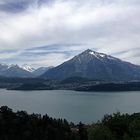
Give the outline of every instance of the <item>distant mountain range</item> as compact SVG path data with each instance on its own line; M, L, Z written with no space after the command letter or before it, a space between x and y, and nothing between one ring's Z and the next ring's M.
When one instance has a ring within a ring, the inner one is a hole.
M0 64L0 76L7 77L29 77L33 76L31 72L27 70L24 69L26 68L23 68L17 65L12 65Z
M126 62L112 56L101 53L96 52L88 49L78 55L56 67L41 67L37 69L31 67L27 65L17 66L19 65L14 65L0 64L0 76L7 77L14 77L27 78L36 77L46 79L61 80L72 77L80 77L94 80L113 81L127 81L140 80L140 66L132 64L128 62Z
M14 64L10 65L4 64L0 64L0 76L7 77L18 77L22 78L26 77L24 78L33 77L37 77L41 75L45 72L51 68L52 67L41 67L36 69L29 66L30 65L26 65L26 64L21 66L17 65L12 65Z
M88 49L80 54L72 58L71 60L67 61L60 65L49 70L42 75L41 76L42 78L53 79L64 79L70 77L76 77L74 76L82 77L90 79L101 80L121 81L140 80L140 66L132 64L128 62L126 62L112 56L101 53L96 52Z

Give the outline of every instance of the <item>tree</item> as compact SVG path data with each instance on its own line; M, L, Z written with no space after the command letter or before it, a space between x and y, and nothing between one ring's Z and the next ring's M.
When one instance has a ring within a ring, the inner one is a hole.
M114 140L114 137L111 132L110 129L105 126L104 126L100 124L96 124L92 126L88 129L88 136L89 140Z
M78 126L79 130L79 132L80 140L88 140L87 133L87 128L86 130L85 125L80 122Z

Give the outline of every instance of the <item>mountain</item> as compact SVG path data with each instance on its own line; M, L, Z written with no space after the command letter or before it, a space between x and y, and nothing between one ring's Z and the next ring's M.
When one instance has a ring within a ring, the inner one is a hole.
M8 69L9 67L10 66L2 63L0 65L0 72L2 72Z
M40 76L41 75L48 71L50 69L54 67L40 67L36 69L32 72L35 76Z
M0 76L7 77L22 77L20 78L27 77L25 78L32 77L37 77L41 75L50 69L54 67L40 67L36 69L26 64L22 65L21 66L12 64L12 65L5 64L1 63L0 66Z
M26 70L23 68L17 65L12 65L14 64L10 65L4 64L0 64L0 76L7 77L31 77L34 75L32 73L27 70Z
M60 65L56 67L49 70L42 75L41 76L42 78L55 79L64 79L70 77L79 76L77 77L82 77L90 79L101 80L121 81L140 80L140 66L135 65L128 62L126 62L112 56L104 54L105 53L99 53L88 49L88 50L85 51Z
M30 72L34 72L36 69L26 64L22 65L21 68L25 70Z

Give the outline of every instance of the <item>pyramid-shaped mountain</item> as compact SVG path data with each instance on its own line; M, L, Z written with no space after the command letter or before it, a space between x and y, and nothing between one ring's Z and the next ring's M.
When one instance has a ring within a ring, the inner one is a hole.
M40 77L51 79L64 79L70 77L75 77L75 76L98 80L106 80L121 81L140 80L140 66L135 65L128 62L123 61L117 58L101 53L96 52L88 49L80 54L72 58L71 60L67 61L60 65L56 67L49 70Z

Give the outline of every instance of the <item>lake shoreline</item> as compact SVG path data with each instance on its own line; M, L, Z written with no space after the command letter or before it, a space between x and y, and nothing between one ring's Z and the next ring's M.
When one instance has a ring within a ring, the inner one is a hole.
M9 90L24 90L22 91L27 90L65 90L82 91L88 91L105 92L111 92L115 91L113 92L122 91L140 91L140 82L118 82L120 83L114 82L106 82L104 83L97 83L91 84L87 83L81 84L74 83L70 84L59 84L45 85L41 84L43 85L31 84L23 84L19 86L15 87L10 87Z

